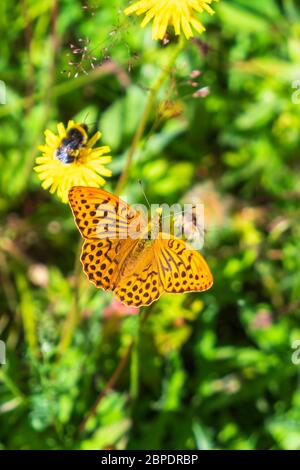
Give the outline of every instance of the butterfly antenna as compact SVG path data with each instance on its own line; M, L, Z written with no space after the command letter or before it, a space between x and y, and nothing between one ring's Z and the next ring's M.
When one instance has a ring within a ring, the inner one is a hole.
M176 216L177 215L182 215L183 211L178 211L180 212L171 213L161 218L164 219Z
M140 180L138 180L138 182L140 186L145 199L149 208L150 210L151 208L149 201L147 197L144 189L143 182Z

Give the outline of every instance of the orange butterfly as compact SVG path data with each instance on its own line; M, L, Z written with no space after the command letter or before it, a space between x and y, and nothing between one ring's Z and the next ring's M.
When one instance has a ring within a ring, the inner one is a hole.
M84 243L81 258L84 270L90 281L105 290L112 290L120 301L124 304L137 307L149 305L160 297L163 292L172 293L179 293L191 291L205 291L213 285L213 278L209 268L203 257L183 241L171 235L159 231L159 223L161 212L157 211L159 220L153 220L148 224L141 214L117 197L102 189L83 187L73 187L69 193L69 201L78 227L84 239ZM149 238L151 231L156 228L156 236L154 240Z

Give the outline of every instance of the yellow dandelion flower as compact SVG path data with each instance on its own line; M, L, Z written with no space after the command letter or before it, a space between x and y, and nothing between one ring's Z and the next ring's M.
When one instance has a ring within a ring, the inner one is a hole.
M97 187L102 186L106 183L104 177L111 177L112 171L104 166L112 161L112 157L106 154L111 151L108 146L97 147L93 148L96 143L101 137L101 132L96 132L90 139L87 134L87 127L82 124L78 124L70 120L66 129L63 123L57 124L58 136L47 129L45 132L45 145L41 145L39 149L44 155L37 157L34 169L42 182L42 187L52 193L56 193L63 202L68 202L68 192L74 186L84 186Z
M132 5L125 9L125 15L137 14L136 15L146 14L141 24L141 27L145 27L153 19L152 34L153 39L163 39L169 25L173 26L176 35L180 35L182 30L187 39L193 37L193 27L197 32L201 33L206 30L202 23L195 17L195 13L201 13L205 11L212 15L214 12L210 5L215 1L217 2L220 0L141 0L136 2Z

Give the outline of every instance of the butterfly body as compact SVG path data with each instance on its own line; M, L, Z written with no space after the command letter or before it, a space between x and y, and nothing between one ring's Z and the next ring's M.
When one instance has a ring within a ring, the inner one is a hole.
M209 289L213 283L213 277L206 262L202 256L183 241L171 235L160 231L161 211L157 211L152 221L148 222L136 211L119 198L101 189L82 187L73 187L69 194L69 200L78 227L85 241L83 247L81 258L84 270L90 281L104 290L112 290L122 303L132 306L146 306L158 299L163 292L178 293L196 291L203 291Z
M121 268L120 273L124 278L131 275L138 270L140 262L144 263L146 258L151 257L151 242L141 239L143 240L138 240L136 244L132 248L130 252L130 256L127 256L123 263Z

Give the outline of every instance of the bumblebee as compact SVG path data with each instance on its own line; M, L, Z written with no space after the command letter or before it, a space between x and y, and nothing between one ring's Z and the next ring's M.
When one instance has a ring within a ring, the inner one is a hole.
M60 145L56 151L56 156L61 163L66 164L73 163L78 156L80 149L86 145L88 138L88 128L84 123L79 125L74 125L67 131L67 135L62 140Z

